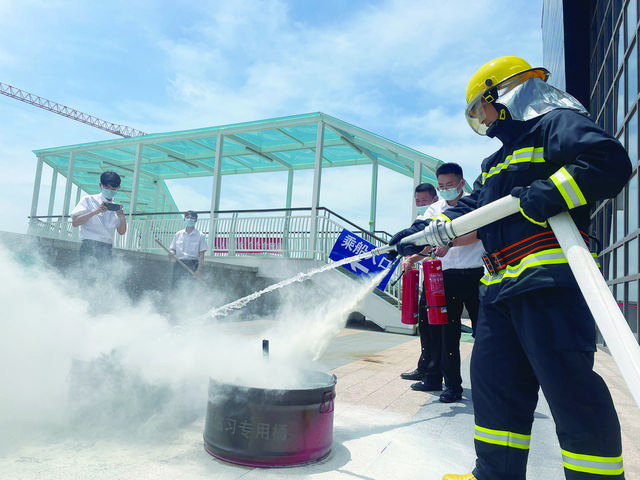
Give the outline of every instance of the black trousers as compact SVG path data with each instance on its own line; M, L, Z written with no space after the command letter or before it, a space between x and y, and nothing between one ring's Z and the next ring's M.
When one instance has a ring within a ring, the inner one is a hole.
M461 334L461 318L464 307L466 307L473 325L476 323L479 309L479 281L484 271L482 267L468 269L448 269L443 272L448 319L448 325L432 325L428 323L428 316L424 292L421 294L419 309L419 328L422 350L418 365L418 370L424 373L424 382L430 385L440 385L444 377L446 387L455 391L461 392L460 355L459 345Z
M80 258L83 264L90 262L94 259L98 261L105 260L110 260L112 257L112 244L103 242L84 239L86 240L82 240L79 252L80 254Z
M109 267L112 260L112 244L98 241L85 239L81 241L79 252L80 270L80 274L83 282L88 286L94 286L105 280L103 272L104 269Z
M563 456L566 478L573 480L601 479L612 480L625 478L621 472L622 452L619 422L608 388L600 376L593 371L595 344L595 322L578 288L559 287L535 290L500 301L482 295L475 342L471 362L471 377L476 428L475 443L477 457L474 475L479 480L525 480L531 430L540 386L550 406Z
M440 332L440 349L441 367L446 387L457 392L462 392L462 380L460 370L461 361L460 356L461 320L464 307L467 309L472 325L476 325L479 308L479 282L485 270L481 267L468 269L449 269L443 271L448 320L448 324L435 326Z
M419 307L418 328L420 337L421 349L421 353L417 367L418 371L422 373L424 383L431 385L441 385L443 378L441 367L441 335L439 326L428 324L428 315L424 290L420 294Z
M178 283L187 280L191 280L195 278L192 274L187 271L177 260L173 266L172 281L172 287L176 287ZM181 260L193 273L197 269L199 261L197 259L193 260Z

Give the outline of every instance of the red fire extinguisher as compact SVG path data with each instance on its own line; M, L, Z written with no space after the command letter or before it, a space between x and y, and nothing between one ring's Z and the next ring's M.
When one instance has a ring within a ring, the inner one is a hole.
M439 259L429 258L422 262L423 267L425 298L426 296L426 305L428 313L428 323L436 325L448 324L448 319L444 286L444 281L441 261Z
M416 268L412 268L402 276L402 300L401 321L403 324L414 325L418 323L418 307L419 285L419 270Z

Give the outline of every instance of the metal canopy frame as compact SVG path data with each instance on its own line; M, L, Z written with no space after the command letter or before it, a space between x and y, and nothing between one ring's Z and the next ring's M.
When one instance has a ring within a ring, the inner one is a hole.
M75 184L78 197L81 191L91 194L98 193L99 174L110 169L120 174L123 180L118 196L123 203L128 204L130 214L141 214L178 209L166 184L166 180L199 177L212 177L211 217L218 210L221 178L230 175L285 171L289 172L285 207L290 208L293 173L298 170L314 170L314 176L311 206L317 209L320 199L320 181L322 169L362 165L372 165L370 218L371 226L375 229L378 171L379 165L414 179L414 185L425 181L437 185L435 171L442 161L382 137L320 112L264 120L190 130L163 133L44 149L33 151L38 160L31 211L32 216L36 216L43 163L53 168L52 186L56 184L57 174L66 177L66 184L62 215L68 215L71 203L71 189ZM49 213L55 198L54 188L49 197Z

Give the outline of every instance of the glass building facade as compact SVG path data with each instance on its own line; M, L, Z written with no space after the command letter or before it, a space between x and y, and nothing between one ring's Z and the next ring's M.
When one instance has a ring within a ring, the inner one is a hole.
M627 149L633 165L633 174L628 184L616 198L601 203L594 210L591 234L599 240L593 246L599 253L599 261L604 276L637 340L639 327L638 304L638 290L640 278L639 251L638 146L639 106L639 88L638 65L639 59L638 0L544 0L542 27L544 66L552 72L550 83L571 93L585 105L598 125L616 137Z

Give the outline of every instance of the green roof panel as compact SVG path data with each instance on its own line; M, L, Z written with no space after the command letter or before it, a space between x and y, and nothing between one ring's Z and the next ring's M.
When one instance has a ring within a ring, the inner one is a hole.
M106 170L117 171L123 178L123 197L128 198L133 188L134 172L139 169L136 213L152 212L159 201L177 210L166 184L166 180L214 176L218 140L222 137L220 175L244 174L309 169L315 168L319 124L323 125L322 167L342 167L375 163L413 178L415 165L422 167L422 181L435 182L435 170L442 162L434 158L322 113L311 113L258 121L181 131L163 133L44 149L33 151L38 158L64 176L68 176L70 158L73 158L72 182L83 191L93 193L97 191L97 175Z

